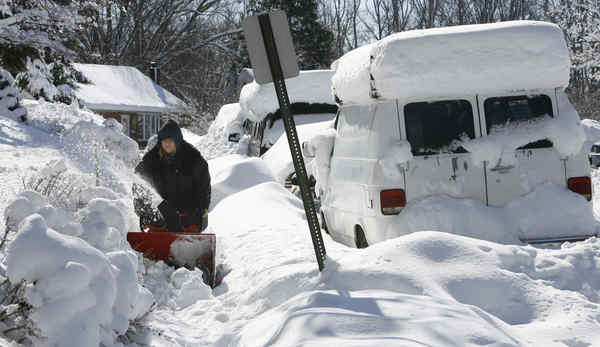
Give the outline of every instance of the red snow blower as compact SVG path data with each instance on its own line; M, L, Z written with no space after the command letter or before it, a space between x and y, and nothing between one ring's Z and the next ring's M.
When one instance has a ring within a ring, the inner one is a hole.
M216 284L216 266L215 262L216 238L215 234L209 233L201 233L198 225L183 226L184 232L169 232L164 222L160 220L158 212L151 207L147 199L139 198L134 198L135 213L140 217L140 232L129 232L126 238L133 249L143 254L146 258L157 261L161 260L170 265L176 267L184 266L189 269L198 268L203 272L203 281L213 289ZM134 197L136 192L134 187Z
M133 249L143 254L146 258L157 261L161 260L172 266L178 267L183 266L192 269L195 267L199 268L203 273L203 279L211 288L215 286L216 271L215 264L215 254L216 238L215 234L208 234L193 232L188 232L148 231L146 232L128 232L127 239Z

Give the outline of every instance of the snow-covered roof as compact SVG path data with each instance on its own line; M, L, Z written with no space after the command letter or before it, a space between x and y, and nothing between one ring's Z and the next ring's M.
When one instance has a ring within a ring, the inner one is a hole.
M142 112L176 112L185 110L185 103L168 91L157 84L150 78L134 67L90 64L73 64L76 69L84 74L91 82L90 84L77 84L76 95L89 108L96 111L119 111Z
M374 92L381 99L440 97L522 90L564 88L568 85L570 68L569 52L561 29L554 24L532 21L511 21L491 24L470 25L408 31L391 35L375 43L358 48L346 54L331 65L335 73L333 77L333 88L335 95L345 103L369 103L375 100L370 96Z
M286 87L289 97L291 103L301 102L335 104L331 91L331 79L333 75L333 71L329 70L313 70L309 71L301 71L298 77L286 79ZM247 117L255 121L260 121L270 113L272 113L279 109L279 105L273 83L269 83L260 85L254 81L245 85L242 89L240 95L240 103L242 112Z

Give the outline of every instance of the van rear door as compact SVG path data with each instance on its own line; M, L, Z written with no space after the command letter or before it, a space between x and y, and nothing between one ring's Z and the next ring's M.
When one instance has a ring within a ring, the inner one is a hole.
M406 185L406 197L408 201L431 195L444 194L459 198L472 198L485 201L485 189L483 168L473 165L470 154L460 145L460 140L471 139L481 136L476 98L470 97L461 99L439 100L428 102L410 102L399 106L399 118L402 138L407 140L411 144L411 148L414 158L403 166Z
M550 182L560 185L566 185L565 168L565 162L554 148L550 139L540 138L535 141L524 145L509 153L503 153L501 158L498 162L492 163L486 162L485 167L486 180L487 184L488 205L495 206L503 206L511 200L532 191L535 185L545 182ZM516 131L520 124L524 125L546 117L555 117L557 108L556 101L553 93L530 95L486 96L478 96L481 115L482 132L484 136L492 135L511 136L511 132Z

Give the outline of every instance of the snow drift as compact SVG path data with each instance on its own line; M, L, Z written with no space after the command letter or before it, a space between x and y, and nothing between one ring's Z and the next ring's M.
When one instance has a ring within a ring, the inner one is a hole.
M564 88L568 86L570 73L569 52L561 29L555 24L532 21L512 21L499 23L458 26L401 32L374 43L351 51L332 64L335 73L332 79L334 94L345 103L368 104L376 99L412 99L493 93L520 90Z
M531 345L558 346L571 341L592 344L600 338L595 328L599 296L600 282L594 274L599 266L600 242L594 238L574 245L564 244L561 249L547 250L524 246L504 245L436 231L423 231L386 241L362 250L345 248L324 235L328 254L325 271L319 275L300 201L274 183L265 183L240 192L223 200L212 212L213 228L229 231L221 238L224 249L222 262L232 269L214 293L221 302L212 308L214 324L202 321L223 330L199 332L205 342L216 346L301 345L349 345L372 346L382 345L399 346L424 344L435 345L459 345L522 346ZM188 314L206 309L207 303L188 307ZM217 314L227 317L227 325L218 324ZM232 210L238 211L236 219L228 218ZM455 211L458 218L465 215Z
M52 206L46 204L45 198L33 191L25 191L8 206L5 213L8 219L19 223L19 230L15 238L9 245L6 262L8 279L14 284L24 280L27 284L26 299L34 308L31 318L41 332L42 339L36 343L46 346L88 346L111 343L128 330L130 322L148 312L153 301L152 294L138 283L137 277L138 265L137 256L124 241L124 233L130 227L123 204L117 200L95 199L89 202L86 208L79 211L79 219L67 212L58 215ZM56 230L49 227L43 214L47 215Z
M30 340L36 346L115 346L131 328L130 324L146 315L154 301L152 294L138 283L138 255L132 251L125 239L126 232L137 229L138 219L134 214L131 196L132 167L138 156L136 143L122 133L118 123L74 106L41 102L28 103L30 120L28 125L16 123L2 116L0 121L11 130L12 151L31 151L39 145L59 150L40 152L52 157L27 158L27 174L23 181L29 188L11 199L3 212L10 230L7 254L2 265L2 275L13 285L25 285L25 300L31 307L30 319L34 324L38 336L20 336Z
M211 211L223 198L261 183L274 181L275 179L271 171L261 159L255 158L249 158L238 155L231 155L208 161L211 178L212 193L211 194Z

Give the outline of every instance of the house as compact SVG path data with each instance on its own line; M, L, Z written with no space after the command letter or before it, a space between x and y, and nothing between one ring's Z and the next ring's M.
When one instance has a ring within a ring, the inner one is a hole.
M138 142L141 146L145 146L149 138L156 133L162 124L161 116L186 112L186 106L184 102L168 91L157 84L150 78L134 67L90 64L81 64L77 63L73 66L91 82L86 84L78 83L75 94L87 108L108 118L114 118L123 125L123 132Z

